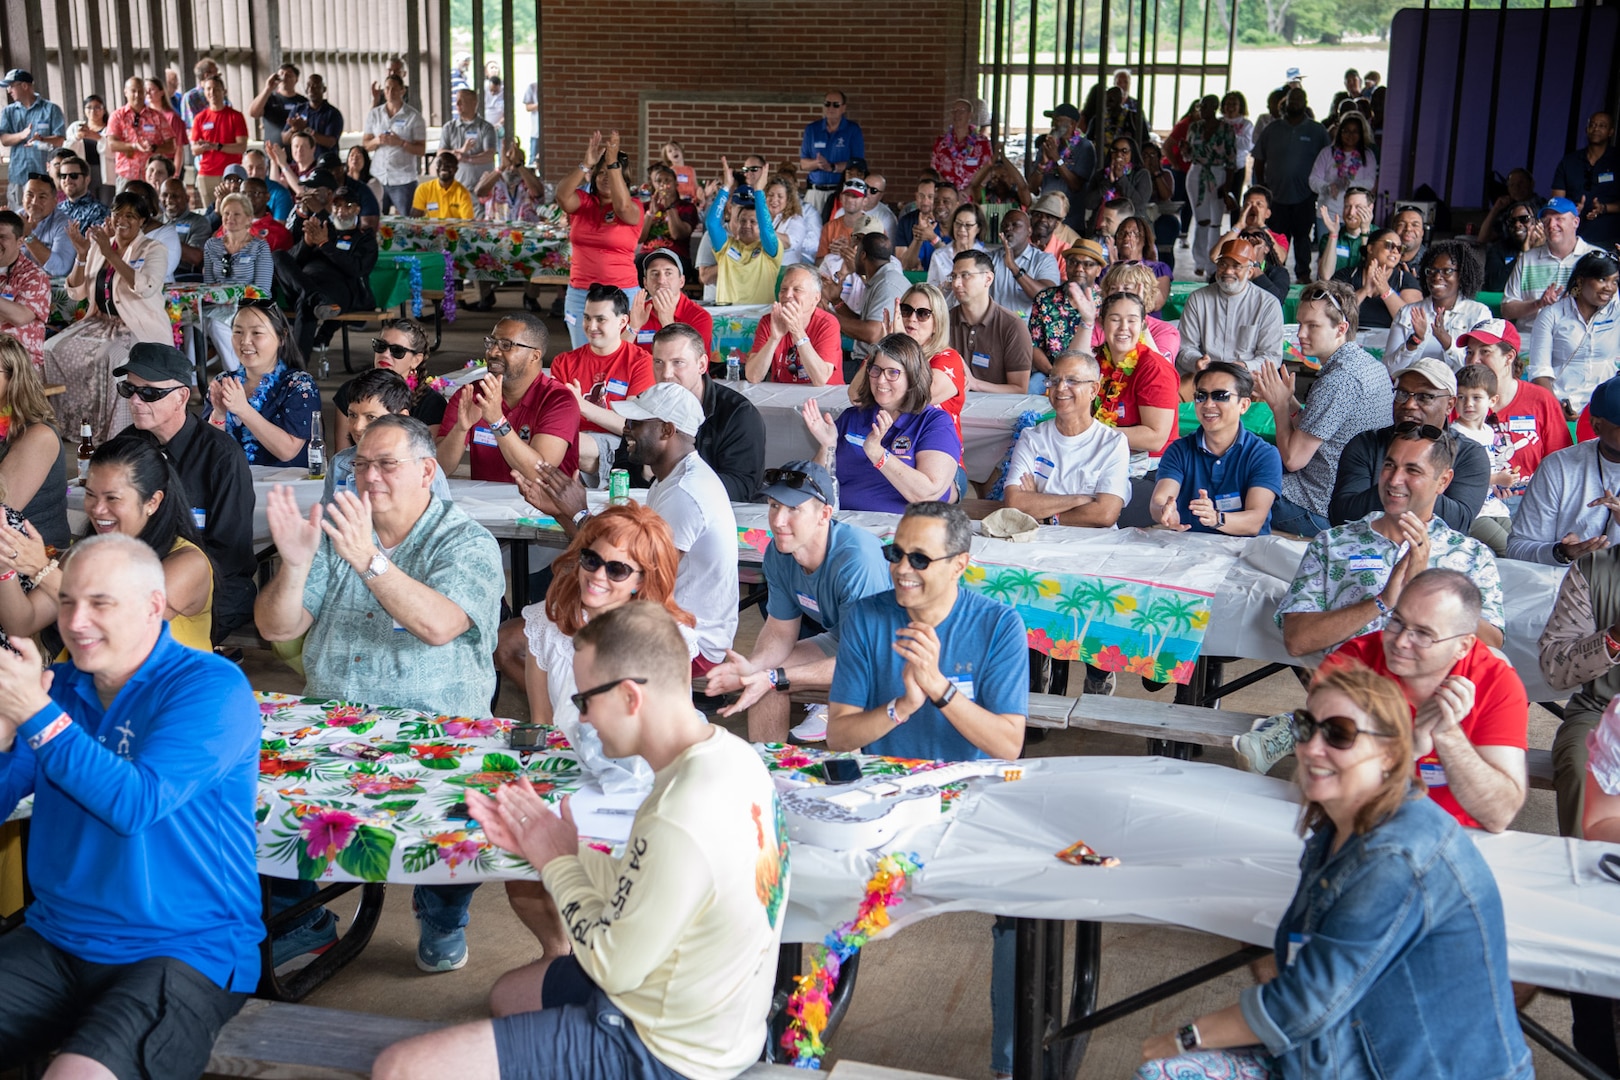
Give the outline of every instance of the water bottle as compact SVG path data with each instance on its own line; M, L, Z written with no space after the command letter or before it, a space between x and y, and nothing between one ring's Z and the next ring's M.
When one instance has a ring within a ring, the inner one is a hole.
M726 358L726 372L725 381L732 383L740 382L742 377L741 373L742 365L739 350L733 346L729 351Z

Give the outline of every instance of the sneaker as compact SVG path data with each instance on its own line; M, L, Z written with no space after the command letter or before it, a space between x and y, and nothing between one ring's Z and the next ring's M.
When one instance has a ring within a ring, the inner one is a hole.
M1246 770L1266 775L1279 761L1293 753L1295 745L1291 729L1291 714L1281 714L1257 720L1250 732L1233 737L1233 747Z
M807 715L805 720L790 730L791 737L800 742L821 742L825 740L827 729L827 705L815 705L807 708Z
M425 923L421 924L419 944L415 963L423 972L436 973L458 970L467 964L468 952L464 929L457 929L447 934L434 934Z
M1088 668L1083 689L1084 695L1112 696L1115 691L1117 682L1116 673L1108 672L1099 677Z
M321 919L286 933L274 940L272 950L274 967L278 969L289 961L306 954L322 954L337 942L337 919L331 912L323 910Z

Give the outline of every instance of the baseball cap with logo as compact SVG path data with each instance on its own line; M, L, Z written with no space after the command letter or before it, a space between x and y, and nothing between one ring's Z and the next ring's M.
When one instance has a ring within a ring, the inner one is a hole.
M1572 200L1561 197L1552 197L1546 202L1541 209L1538 216L1545 216L1550 213L1564 213L1579 216L1579 208Z
M8 87L16 83L26 83L31 85L36 81L30 72L20 69L10 69L0 81L0 87Z
M633 399L612 402L612 410L629 420L658 420L670 423L681 433L694 438L704 421L703 411L698 398L687 388L677 383L656 383Z
M856 177L850 177L845 180L841 193L856 193L864 197L870 194L868 187L863 179Z
M1500 319L1492 319L1484 322L1456 339L1456 345L1465 346L1471 342L1489 345L1505 343L1517 352L1522 348L1520 335L1512 322Z

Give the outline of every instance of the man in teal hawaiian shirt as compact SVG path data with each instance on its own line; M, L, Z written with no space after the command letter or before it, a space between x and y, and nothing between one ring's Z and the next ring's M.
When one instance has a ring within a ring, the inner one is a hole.
M1310 542L1277 616L1289 654L1299 656L1332 648L1355 636L1382 629L1407 583L1433 566L1460 571L1477 585L1484 599L1477 635L1487 646L1500 647L1503 639L1504 614L1502 590L1494 556L1483 544L1450 528L1434 512L1435 500L1451 481L1456 437L1425 425L1397 431L1387 450L1378 483L1382 510L1320 533Z
M268 641L293 641L302 635L307 696L403 707L437 715L487 716L496 685L492 659L505 583L497 541L462 510L432 495L436 446L426 426L411 417L388 415L368 424L352 463L357 494L339 492L332 505L302 515L290 489L278 486L270 492L266 516L283 565L257 599L254 619ZM465 926L473 885L417 887L413 904L421 923L417 967L429 972L454 970L466 964ZM329 945L335 935L335 919L319 907L301 924L277 936L275 964ZM310 890L286 889L288 901Z

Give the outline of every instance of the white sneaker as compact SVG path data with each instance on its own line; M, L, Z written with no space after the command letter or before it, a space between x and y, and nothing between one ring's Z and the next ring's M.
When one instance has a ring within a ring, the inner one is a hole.
M1234 737L1233 746L1245 768L1256 773L1265 774L1285 757L1293 753L1295 745L1291 729L1292 714L1285 713L1256 720L1251 731Z
M807 716L800 724L792 728L790 733L792 738L800 742L820 742L825 740L827 729L827 705L812 705L806 707Z

